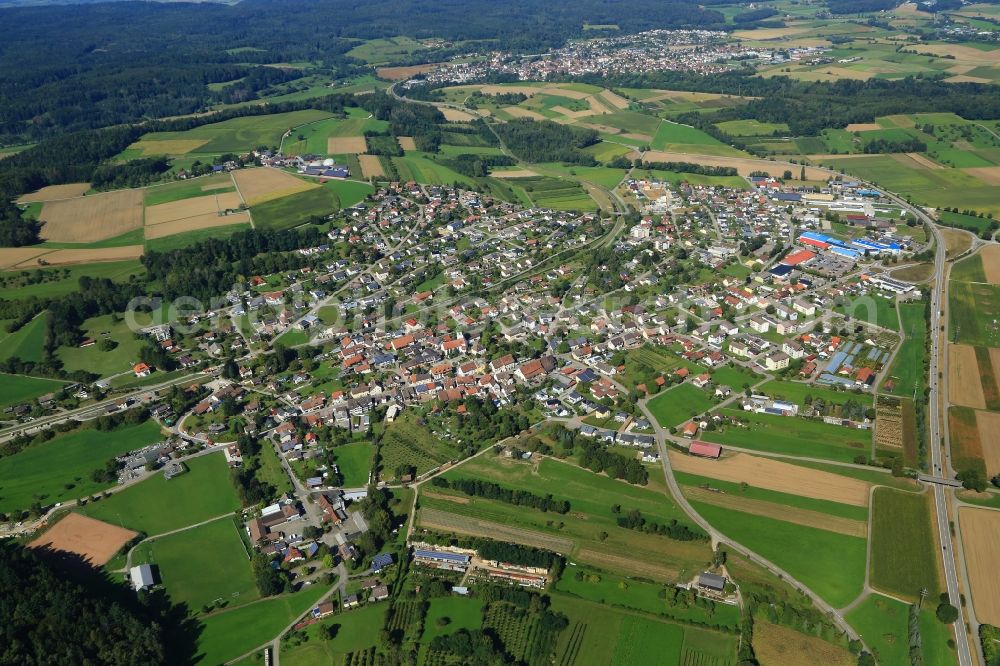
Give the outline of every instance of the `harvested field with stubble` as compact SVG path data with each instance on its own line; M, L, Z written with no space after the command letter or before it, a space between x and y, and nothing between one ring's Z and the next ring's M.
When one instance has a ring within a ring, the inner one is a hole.
M876 123L851 123L844 128L848 132L876 131L882 129L882 127Z
M610 90L603 90L598 96L603 100L615 108L621 110L628 108L629 104L628 100Z
M936 170L945 168L944 166L934 161L919 153L907 153L905 155L918 164L928 169Z
M984 271L987 281L991 284L1000 284L1000 245L986 245L980 252Z
M979 409L984 409L986 405L980 375L975 348L969 345L949 344L949 396L950 402L957 405Z
M232 172L239 190L248 206L256 205L286 196L319 187L317 183L306 181L278 169L262 167L254 169L242 169Z
M327 152L331 154L363 154L367 152L367 144L364 136L341 137L330 136L327 140Z
M715 461L670 451L669 456L670 464L675 470L730 482L739 483L752 481L753 485L760 488L842 503L857 506L868 506L870 484L863 481L819 470L804 467L771 459L740 453Z
M429 508L421 508L418 514L418 525L439 531L504 540L562 553L568 553L573 546L573 541L571 540L519 528L515 526L505 525Z
M439 107L439 109L442 113L447 121L452 122L465 122L473 120L478 116L471 113L448 107Z
M622 555L617 555L607 552L595 550L591 548L580 548L575 555L580 561L600 568L658 580L671 581L675 580L682 570L679 566L672 565L668 557L659 558L659 563L652 563L648 557L643 559Z
M976 420L983 460L985 461L987 477L992 478L1000 474L1000 412L976 411Z
M415 151L417 148L413 137L405 136L398 136L397 140L401 149L405 151Z
M703 165L735 168L740 176L748 176L755 171L764 171L775 177L780 177L785 170L792 170L795 175L799 174L802 166L764 160L748 158L727 157L663 151L647 151L643 157L643 162L685 162ZM831 175L825 171L814 167L805 166L806 178L810 180L826 181Z
M132 245L119 247L84 249L60 249L44 253L40 257L17 264L14 268L29 268L38 267L37 259L42 259L46 265L54 266L111 261L120 261L139 258L142 254L144 249L142 245Z
M853 666L857 660L848 650L834 645L817 637L804 634L787 627L775 624L758 618L754 623L752 641L755 655L762 666Z
M364 178L381 178L386 176L379 156L375 155L359 155L358 158Z
M71 243L90 243L114 237L139 228L143 222L143 190L135 189L45 202L38 218L43 222L39 237L46 240Z
M80 197L91 188L90 183L69 183L71 184L52 185L44 187L35 192L24 195L18 199L18 203L27 203L40 202Z
M211 214L216 214L221 211L238 209L243 202L238 193L234 192L189 198L148 207L145 213L145 224L147 228L158 225L188 218L201 217Z
M491 176L498 178L508 178L510 179L535 177L539 175L533 171L526 169L507 169L505 170L497 170L491 171Z
M42 255L46 254L48 250L42 247L5 247L0 249L0 269L8 269L18 265L22 264Z
M961 170L989 185L1000 186L1000 166L994 166L990 167L974 167L964 168Z
M987 509L967 507L959 507L960 526L975 611L979 621L996 626L1000 624L1000 577L996 573L1000 568L1000 512Z
M152 240L187 232L210 228L249 223L250 221L249 213L244 211L222 215L215 213L209 213L170 221L152 226L147 226L145 230L145 240Z
M419 74L432 71L444 63L429 63L420 65L389 67L381 67L376 70L376 77L390 81L403 81L411 78Z
M949 259L965 252L971 247L974 237L968 232L952 229L941 229L941 233L946 243L946 255Z
M762 516L808 527L812 527L850 536L867 538L867 522L836 516L821 512L798 508L772 502L747 498L699 487L690 487L685 489L684 494L691 500L714 505L753 515Z
M135 532L76 513L70 513L36 539L28 544L30 548L45 548L79 555L94 566L101 566L111 559L124 545L137 536Z
M545 116L537 112L519 107L513 106L509 106L501 109L516 118L526 118L534 120L546 120Z
M128 147L134 149L141 150L144 156L169 155L181 155L195 151L202 146L208 143L209 139L168 139L164 140L141 140Z

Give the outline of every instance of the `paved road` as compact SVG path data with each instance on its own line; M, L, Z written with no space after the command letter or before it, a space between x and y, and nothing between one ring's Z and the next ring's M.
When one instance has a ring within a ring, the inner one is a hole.
M936 248L934 274L934 284L931 294L930 338L931 342L929 378L929 447L931 454L932 474L941 477L954 477L949 455L945 453L942 461L942 406L941 379L947 373L946 347L942 342L941 329L946 290L947 271L945 242L942 234L930 218L920 210L913 211L931 228L936 239ZM957 608L962 609L957 563L951 536L948 507L949 499L953 499L953 489L938 483L932 483L939 541L942 549L941 553L950 603ZM974 659L962 617L960 613L960 622L954 626L959 666L972 666L982 660L978 648ZM977 630L971 603L968 608L972 629Z

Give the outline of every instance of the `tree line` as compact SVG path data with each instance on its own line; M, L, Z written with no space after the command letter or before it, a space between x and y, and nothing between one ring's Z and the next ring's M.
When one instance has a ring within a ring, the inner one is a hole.
M563 125L548 120L538 121L527 119L517 119L492 127L509 150L525 161L536 163L547 162L560 162L589 166L596 165L596 159L581 150L600 141L600 134L595 130Z
M492 482L475 479L455 479L449 480L439 475L432 480L432 484L436 487L457 490L467 495L501 502L517 506L525 506L545 512L550 511L561 514L569 513L570 504L567 500L555 500L551 494L539 495L526 491L509 489Z
M632 509L625 514L617 516L616 521L619 527L665 536L671 539L681 541L707 541L709 536L700 530L694 529L672 518L667 524L645 519L639 509Z

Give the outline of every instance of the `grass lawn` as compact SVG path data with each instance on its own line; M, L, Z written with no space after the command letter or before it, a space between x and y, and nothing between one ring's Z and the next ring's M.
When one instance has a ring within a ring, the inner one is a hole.
M284 663L303 666L342 664L344 655L378 645L379 635L388 606L386 603L368 605L354 610L343 612L305 629L306 641L296 646L281 644L281 659ZM337 626L336 637L332 640L326 640L320 636L331 626ZM476 611L475 618L481 618L480 612Z
M661 426L666 428L678 426L695 415L702 414L714 404L706 392L690 384L685 383L660 393L648 403L649 410Z
M84 335L99 341L107 336L118 344L112 351L101 351L96 344L85 348L75 347L60 347L55 354L63 363L66 370L83 370L103 376L128 371L139 359L140 342L131 330L125 320L115 321L112 315L103 315L86 320L83 324Z
M691 502L695 509L714 526L727 536L745 545L776 564L818 594L835 607L843 607L852 601L861 591L864 583L866 563L866 543L864 539L837 534L829 531L796 525L770 518L752 515L698 502Z
M344 479L343 486L350 488L361 487L367 485L371 468L373 449L373 445L369 443L353 443L334 448L337 464Z
M925 305L921 302L899 304L899 313L902 326L901 331L905 338L893 362L888 376L895 381L891 394L909 397L922 390L925 383L924 370L926 326L924 316Z
M16 331L9 334L0 341L0 361L13 357L19 358L26 361L41 362L44 356L44 344L46 332L46 318L40 314Z
M451 634L461 629L471 630L480 628L482 624L482 609L483 603L482 599L456 596L431 599L424 625L424 631L420 641L426 644L438 636ZM442 618L448 618L451 622L444 626L439 626L437 621Z
M863 638L881 664L905 665L910 663L908 655L908 606L899 601L873 593L847 615L846 619Z
M850 399L867 406L871 406L874 399L872 395L864 392L844 391L820 385L784 380L772 380L758 387L755 392L793 402L804 408L806 403L805 398L809 395L813 400L822 399L827 403L841 405Z
M746 385L753 385L760 381L762 377L750 369L739 366L732 367L727 366L711 370L712 382L717 385L727 385L735 391L740 391Z
M259 458L261 465L260 469L257 474L259 479L274 486L280 495L281 494L293 491L292 483L289 477L281 463L274 448L269 442L261 447L261 451Z
M91 480L91 472L103 467L108 459L161 440L160 428L154 421L148 422L107 432L90 429L79 430L61 435L41 444L31 446L14 455L0 458L0 512L9 512L15 509L27 509L36 500L44 505L89 495L105 488L107 484L97 483Z
M214 614L202 619L203 630L198 639L198 652L201 663L213 665L230 661L270 641L292 621L312 607L327 590L322 585L313 585L297 593L264 599L255 603Z
M751 413L736 409L725 409L721 412L727 416L746 419L750 427L726 426L720 430L702 432L701 437L707 441L760 451L822 458L842 462L852 462L856 456L870 454L871 432L827 424L820 421L798 417Z
M360 202L375 191L375 188L367 183L349 180L331 180L326 186L336 194L339 200L341 209L353 206Z
M895 331L899 331L899 320L894 300L880 296L870 295L851 302L845 306L839 305L835 307L834 311L847 315L856 320L868 321L870 317L868 305L871 301L875 304L874 321L868 322Z
M78 512L97 519L124 526L151 536L174 530L240 509L239 500L229 478L229 469L222 452L196 458L186 461L188 472L167 481L161 473L98 502L90 502Z
M324 218L341 208L340 200L335 189L328 184L322 187L316 188L261 203L250 208L256 228L277 230L293 228L307 222L315 216Z
M0 373L0 407L19 404L33 400L39 396L58 390L67 383L57 380L20 375L12 375Z
M697 606L688 608L670 607L660 595L663 585L619 575L585 566L574 566L565 570L556 587L558 591L603 604L629 608L657 615L664 615L677 620L737 627L740 620L740 613L737 607L720 604L711 612ZM575 579L578 572L585 573L583 580Z
M611 662L612 666L626 666L642 662L651 655L656 655L658 664L662 666L680 666L684 635L684 631L680 626L663 624L655 620L637 616L626 616L622 619L617 642Z
M240 231L245 231L251 228L250 223L239 223L237 224L205 228L164 237L145 241L145 247L147 251L165 252L190 246L200 242L215 238L227 238Z
M2 287L5 299L14 300L33 297L46 298L59 297L79 289L79 278L84 275L95 278L107 278L117 282L123 282L133 275L143 275L146 269L137 260L76 265L59 268L33 269L26 271L29 279L20 279L13 273L3 274L4 281ZM141 233L136 243L142 243Z
M871 585L895 596L917 601L921 589L927 589L932 597L941 589L937 563L937 546L931 524L930 495L903 492L887 488L877 488L874 494L873 508L871 562Z
M197 612L203 607L221 599L233 606L242 605L258 599L259 595L251 570L249 558L236 525L229 516L215 521L142 544L133 552L133 564L152 563L158 567L161 579L173 603L185 603L191 612Z

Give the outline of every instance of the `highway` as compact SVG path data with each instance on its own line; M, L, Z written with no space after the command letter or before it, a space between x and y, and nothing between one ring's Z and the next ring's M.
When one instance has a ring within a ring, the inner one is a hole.
M942 340L942 315L946 294L947 270L945 241L937 226L920 210L907 205L931 229L936 240L936 250L933 283L930 304L930 356L928 405L929 409L929 448L931 455L931 474L936 477L955 478L948 453L942 454L942 410L941 379L947 371L946 362L942 364L942 354L946 352L946 346ZM939 540L948 596L952 605L962 610L956 555L952 543L948 507L954 489L939 483L930 483L934 498ZM960 613L959 620L954 626L956 646L959 666L972 666L980 662L978 648L974 659L965 628L964 614Z

